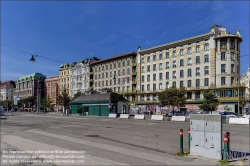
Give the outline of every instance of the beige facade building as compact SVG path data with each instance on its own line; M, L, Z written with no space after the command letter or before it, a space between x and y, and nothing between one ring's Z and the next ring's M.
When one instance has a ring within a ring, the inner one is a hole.
M14 99L15 86L15 82L11 80L7 81L5 81L0 83L0 101L11 100L13 101Z
M99 91L100 89L107 88L111 89L114 92L121 94L123 94L126 99L132 102L135 102L136 96L136 83L137 85L136 78L137 73L136 66L137 66L136 59L136 55L137 55L134 51L129 53L119 55L109 58L89 63L91 64L90 79L90 89L96 90Z
M200 35L150 48L146 49L138 49L137 58L138 67L137 68L137 100L139 105L154 104L158 104L157 93L172 86L181 87L183 86L187 88L187 100L189 104L199 104L203 97L203 90L213 89L216 90L217 96L221 103L234 105L235 111L242 110L242 105L240 101L243 100L244 92L244 87L240 83L240 44L242 41L242 37L239 30L232 34L226 31L226 28L216 25L211 27L210 32Z
M53 76L51 77L50 77L46 79L45 78L46 93L46 97L49 97L52 102L53 108L57 106L58 105L58 101L57 97L59 93L59 76Z
M246 90L245 92L246 100L250 101L250 67L248 67L248 69L246 73L241 76L240 81L241 84L245 84Z
M64 89L66 89L66 91L69 95L70 87L70 65L67 63L65 63L61 65L59 69L59 93L61 94Z

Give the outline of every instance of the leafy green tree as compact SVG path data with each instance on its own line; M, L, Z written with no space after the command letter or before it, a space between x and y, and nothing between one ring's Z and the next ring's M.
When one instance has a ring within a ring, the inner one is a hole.
M35 105L37 101L37 97L35 96L30 96L26 98L22 100L21 101L23 105L24 103L26 107L34 106Z
M211 111L212 114L212 111L217 110L216 109L219 104L219 101L216 96L214 91L204 91L204 98L202 102L203 103L199 105L199 108L206 112L207 112Z
M41 107L45 108L49 108L50 109L52 102L51 97L50 99L48 95L47 98L43 98L41 102Z
M65 88L62 92L62 94L60 94L57 96L59 104L64 106L64 108L68 108L69 107L70 99L70 98Z
M14 107L14 101L10 100L3 100L5 101L0 101L0 105L1 104L5 107L7 108L8 106L8 109L12 109L10 108Z
M165 106L173 110L176 106L177 108L184 107L186 103L186 88L184 87L179 88L179 89L175 87L170 87L172 88L167 89L162 92L161 91L158 95L158 99L161 103L161 106L165 107Z
M80 96L84 95L83 94L83 93L78 91L76 94L75 93L72 99L72 101L79 97Z

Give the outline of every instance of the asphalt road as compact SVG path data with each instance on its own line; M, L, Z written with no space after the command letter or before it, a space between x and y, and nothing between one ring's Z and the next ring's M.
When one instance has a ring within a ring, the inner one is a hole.
M218 165L217 160L197 156L189 155L184 157L173 155L179 151L179 131L181 127L184 131L184 149L188 148L187 134L189 126L189 122L154 121L150 120L148 115L146 120L122 119L113 119L106 117L72 116L63 116L57 113L40 114L30 113L15 113L6 120L1 120L1 153L2 151L1 165L4 165L3 150L30 151L24 154L29 154L34 153L39 150L59 150L64 152L70 150L84 153L84 162L78 165ZM231 132L231 149L236 151L249 152L249 126L243 125L238 125L224 124L222 133ZM237 161L237 165L249 165L249 160L245 162ZM60 163L44 164L42 165L64 165ZM77 165L68 163L65 165ZM43 161L49 160L45 157ZM34 161L31 165L35 165Z

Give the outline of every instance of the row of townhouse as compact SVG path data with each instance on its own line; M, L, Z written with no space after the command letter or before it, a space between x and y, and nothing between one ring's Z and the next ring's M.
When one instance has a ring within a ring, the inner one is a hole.
M216 25L210 28L210 32L196 36L173 42L149 48L143 49L139 46L137 52L129 52L101 60L95 57L89 58L69 64L65 63L59 66L59 75L54 77L47 78L38 73L20 78L16 81L17 95L21 97L26 97L31 94L36 96L39 91L38 80L44 81L44 94L53 98L53 103L58 104L55 97L65 89L72 98L78 92L84 92L89 89L99 91L105 88L109 88L114 92L122 94L131 103L131 107L157 106L159 102L157 98L157 94L167 88L174 86L187 88L187 107L192 106L193 109L198 109L197 105L203 98L203 94L204 90L212 89L216 91L216 95L222 104L232 106L235 112L241 111L243 107L242 102L245 96L245 83L248 81L240 82L240 45L242 38L238 29L233 35L226 31L224 27ZM249 77L244 76L244 80L249 80ZM26 88L27 92L23 89Z

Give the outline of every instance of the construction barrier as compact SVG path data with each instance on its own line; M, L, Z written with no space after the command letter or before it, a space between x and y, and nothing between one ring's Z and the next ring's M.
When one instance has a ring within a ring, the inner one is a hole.
M186 121L186 117L184 116L172 116L171 121Z
M117 116L117 114L109 114L109 117L112 118L116 118Z
M139 119L144 120L145 119L145 115L139 114L135 114L134 119Z
M249 119L247 118L229 118L229 124L244 124L249 125Z
M163 115L152 115L151 118L151 120L162 120L160 121L164 120Z
M129 114L120 114L120 119L129 119Z

